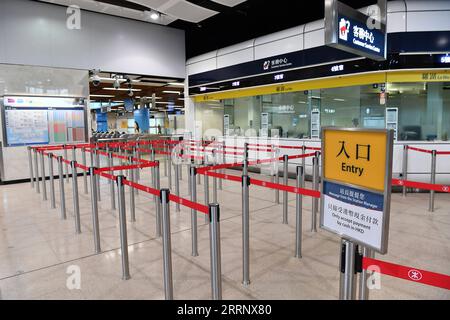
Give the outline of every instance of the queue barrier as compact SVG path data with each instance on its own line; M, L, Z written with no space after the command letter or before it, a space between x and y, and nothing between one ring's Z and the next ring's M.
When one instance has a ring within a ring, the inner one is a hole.
M427 285L445 289L450 290L450 276L406 266L399 265L371 258L364 257L362 263L362 269L365 270L374 271L373 266L376 266L380 273L394 277L410 281Z
M43 188L45 188L45 168L43 164L44 154L49 158L49 168L53 168L52 160L56 159L58 163L58 169L60 181L61 209L61 219L66 219L64 188L63 177L63 164L70 165L72 172L72 184L73 200L76 234L81 233L81 227L77 172L77 168L89 172L91 179L91 197L93 230L95 253L101 253L100 234L98 214L98 180L96 176L105 178L117 183L119 211L119 223L122 264L122 276L124 280L130 279L126 218L124 186L130 186L130 204L132 215L131 221L134 222L134 190L141 190L160 199L162 220L160 219L163 241L164 286L166 299L173 299L173 291L171 257L169 201L189 208L195 212L203 213L209 219L210 230L211 287L213 299L222 299L220 244L220 229L219 204L214 204L207 206L183 198L177 195L172 195L168 189L159 190L159 165L159 161L139 161L139 158L117 155L112 152L102 152L87 145L82 145L83 156L87 151L96 156L103 155L108 157L110 166L101 168L89 167L84 164L80 164L75 160L67 160L67 153L64 154L65 158L56 155L48 151L69 150L68 146L45 148L29 148L29 156L30 166L32 166L31 150L35 151L35 160L39 152L41 156L41 171ZM145 168L158 168L153 174L153 182L157 179L158 183L154 184L157 188L148 187L134 181L134 170ZM126 160L130 163L137 162L138 164L113 166L111 161L113 156ZM130 170L130 180L121 175L113 175L114 171ZM53 174L50 174L51 182L52 208L55 208L54 199ZM30 171L30 180L34 179L34 172ZM75 159L75 152L73 152L73 159ZM93 164L93 156L90 160ZM82 160L85 162L85 155ZM75 150L75 146L70 147ZM46 192L44 199L46 201Z

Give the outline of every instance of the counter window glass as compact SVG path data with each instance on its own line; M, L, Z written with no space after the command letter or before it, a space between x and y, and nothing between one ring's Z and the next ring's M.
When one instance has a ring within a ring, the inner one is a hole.
M326 126L373 128L392 128L396 130L397 140L414 140L418 141L447 140L450 129L450 83L437 82L427 83L378 83L367 85L312 90L212 101L197 104L196 109L197 127L201 126L201 132L208 132L207 136L221 136L224 129L224 114L229 135L244 136L262 136L292 138L319 138L320 128Z

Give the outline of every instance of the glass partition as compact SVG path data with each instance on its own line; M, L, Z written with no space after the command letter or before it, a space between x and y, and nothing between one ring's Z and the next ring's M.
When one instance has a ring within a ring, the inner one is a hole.
M224 130L224 115L228 115L228 135L247 136L278 136L288 138L319 138L320 127L328 126L374 128L396 128L397 140L447 140L450 129L450 83L440 82L434 82L424 83L379 83L368 85L313 90L265 95L199 103L196 106L196 121L201 123L203 135L208 131L210 136L220 136ZM389 118L385 117L389 111Z

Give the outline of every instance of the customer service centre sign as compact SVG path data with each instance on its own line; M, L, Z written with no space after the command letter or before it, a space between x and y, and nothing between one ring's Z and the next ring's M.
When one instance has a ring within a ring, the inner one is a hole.
M322 155L323 173L321 201L321 228L332 232L383 254L387 252L389 222L392 164L393 136L393 130L345 129L325 126L322 130Z

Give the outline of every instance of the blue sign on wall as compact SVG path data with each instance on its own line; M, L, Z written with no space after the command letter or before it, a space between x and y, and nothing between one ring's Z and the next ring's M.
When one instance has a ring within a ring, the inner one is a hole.
M378 29L373 28L373 29L368 28L366 23L363 23L340 14L338 15L338 43L356 50L364 51L366 54L379 56L381 58L385 58L385 34Z
M143 108L145 109L139 109L134 111L134 120L138 123L140 131L140 133L147 133L149 130L149 109Z
M102 113L100 109L97 109L96 111L96 115L97 131L100 132L107 132L108 130L107 113Z

